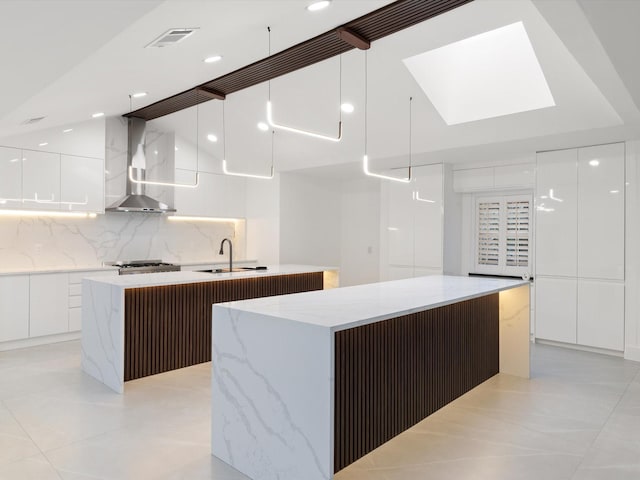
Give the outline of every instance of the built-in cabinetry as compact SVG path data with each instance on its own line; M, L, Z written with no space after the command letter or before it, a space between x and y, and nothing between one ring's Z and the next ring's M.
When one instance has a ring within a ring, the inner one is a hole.
M521 164L454 170L453 173L453 190L458 193L498 190L528 188L532 188L535 183L535 165L530 163Z
M624 348L624 143L539 153L537 157L536 208L536 338L620 351Z
M4 275L0 276L0 343L74 332L81 330L81 278L118 274L117 270L106 270L102 270Z
M5 342L29 337L29 275L0 276L0 342Z
M0 147L0 208L17 209L93 212L104 212L104 160L99 158L82 157L49 152L4 147Z
M383 235L387 240L386 258L383 257L383 279L398 279L442 273L443 265L443 169L441 164L413 167L411 183L388 181L383 183L383 209L387 209L386 221L383 220Z

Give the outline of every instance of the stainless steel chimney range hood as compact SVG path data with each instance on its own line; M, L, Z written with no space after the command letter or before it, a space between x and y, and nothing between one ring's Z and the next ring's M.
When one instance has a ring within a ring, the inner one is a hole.
M105 209L106 212L133 212L156 213L168 213L175 212L176 210L161 202L150 197L145 194L145 185L140 183L136 183L132 181L129 175L130 167L133 174L136 175L136 180L145 180L145 174L146 160L145 155L146 121L140 118L130 117L128 120L128 143L127 160L126 183L126 195L115 203Z

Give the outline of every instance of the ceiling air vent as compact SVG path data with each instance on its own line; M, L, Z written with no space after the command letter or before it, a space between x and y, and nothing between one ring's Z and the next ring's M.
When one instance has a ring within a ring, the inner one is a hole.
M31 118L26 120L21 123L23 125L30 125L39 122L45 118L47 117L43 116L41 117L37 117Z
M188 37L194 33L198 28L177 28L175 29L171 29L165 32L150 43L144 48L154 47L159 48L175 45Z

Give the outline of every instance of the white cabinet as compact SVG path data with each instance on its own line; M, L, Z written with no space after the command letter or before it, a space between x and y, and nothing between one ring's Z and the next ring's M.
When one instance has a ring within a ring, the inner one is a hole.
M244 178L200 172L199 177L200 181L198 188L175 188L175 207L178 215L191 216L200 216L230 218L242 218L246 215L245 202L246 182ZM177 183L193 183L195 172L188 170L175 169L175 178Z
M624 350L624 221L625 201L624 144L620 143L551 152L538 153L536 200L536 337L544 339L620 351Z
M0 207L4 208L13 209L22 207L22 153L20 149L4 147L0 147Z
M485 192L495 190L520 189L531 188L535 185L535 165L530 163L520 164L456 170L453 171L453 187L454 191L459 193L476 192Z
M385 278L394 279L407 278L429 274L442 273L443 265L443 170L441 164L413 167L412 181L408 183L389 181L382 184L387 200L383 208L387 209L386 223L383 227L387 247L384 258Z
M23 150L22 196L24 201L23 208L38 210L59 210L60 206L60 155L55 153L27 150Z
M624 347L624 286L623 282L617 282L580 279L578 283L577 297L578 301L577 314L578 321L577 326L577 344L622 351Z
M536 321L535 329L537 338L575 344L576 340L576 310L577 282L575 278L544 278L539 276L535 279L536 285L535 305Z
M536 197L535 201L536 209L536 275L545 275L575 276L577 271L576 257L577 235L577 149L538 153Z
M585 148L580 148L578 154L578 277L624 280L624 144L619 143Z
M60 178L60 209L66 211L104 212L104 163L103 159L75 156L61 155L60 162L61 173Z
M0 276L0 342L2 342L27 338L29 334L29 275Z
M443 264L443 172L441 164L428 166L416 167L413 172L416 176L412 193L414 222L414 267L421 267L442 272Z
M30 274L30 296L29 337L35 337L68 332L68 273L54 273L52 274Z
M532 188L535 184L535 165L531 164L518 164L516 165L510 165L494 167L494 189Z

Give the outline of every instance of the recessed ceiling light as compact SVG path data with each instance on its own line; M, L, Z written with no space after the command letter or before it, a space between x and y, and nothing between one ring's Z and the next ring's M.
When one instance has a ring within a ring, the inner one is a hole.
M217 142L218 140L217 136L213 134L209 134L208 133L207 138L210 142Z
M146 96L147 94L147 92L136 92L131 95L133 99L134 98L141 98Z
M104 116L104 112L99 112L92 114L92 118L98 118Z
M319 1L312 3L311 4L307 6L307 10L313 12L321 10L329 6L330 2L330 0L322 0L324 1Z
M64 128L63 133L68 133L74 130L71 128L67 128L69 129L65 129Z
M486 32L404 59L404 64L447 124L452 125L556 106L554 100L535 52L522 22L518 22Z
M266 131L270 128L269 127L266 123L262 122L259 122L257 125L258 129L260 129L262 131Z
M48 145L48 142L43 142L38 144L40 145L38 146L42 146L40 147Z
M599 160L595 159L591 160L589 162L590 167L591 166L596 167L600 164Z
M350 103L343 103L341 106L341 110L345 113L353 113L354 111L354 106Z
M208 57L203 60L206 63L214 63L219 61L223 58L222 57L221 55L214 55L209 57Z

